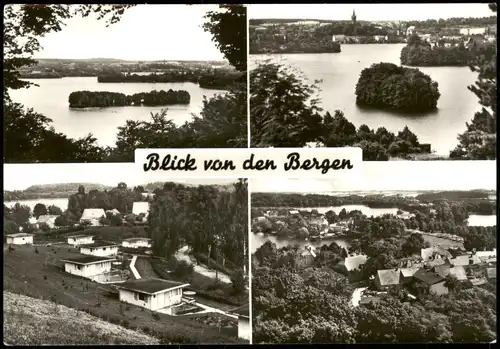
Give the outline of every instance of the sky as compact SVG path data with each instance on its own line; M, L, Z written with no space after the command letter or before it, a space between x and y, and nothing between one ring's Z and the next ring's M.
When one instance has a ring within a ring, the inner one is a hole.
M4 178L4 190L10 191L17 190L23 190L33 185L53 184L62 183L90 183L114 186L120 182L124 182L130 187L159 181L157 173L154 178L147 173L140 171L135 163L100 163L92 164L80 163L78 164L5 164L3 176ZM169 181L195 185L206 184L228 184L236 181L236 179L197 179L181 180L169 178L168 176L162 176L161 181L169 182Z
M460 3L452 4L448 3L418 4L308 4L266 5L250 5L248 9L248 19L271 18L294 18L336 20L350 20L354 9L358 20L374 21L395 20L407 21L459 17L485 17L495 15L489 9L487 3Z
M336 191L383 191L454 190L472 190L477 189L496 190L496 161L407 161L403 162L397 161L387 162L364 162L361 177L344 177L340 179L298 179L268 178L264 180L255 179L251 181L251 192L282 192L305 193L316 193Z
M36 54L34 58L58 58L75 59L98 58L113 58L129 60L223 60L223 56L212 41L211 33L205 33L201 26L205 22L204 15L210 11L218 11L218 5L198 5L194 6L180 5L139 5L125 11L120 21L107 27L105 20L98 21L94 15L86 18L75 17L65 21L66 25L61 31L49 34L39 40L43 48L40 52Z

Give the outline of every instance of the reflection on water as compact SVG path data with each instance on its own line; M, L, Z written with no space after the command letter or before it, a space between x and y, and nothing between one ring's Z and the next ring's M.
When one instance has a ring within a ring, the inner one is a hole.
M476 215L472 214L474 215L469 215L468 221L468 225L471 226L486 226L484 227L491 226L496 226L497 222L497 216L495 215Z

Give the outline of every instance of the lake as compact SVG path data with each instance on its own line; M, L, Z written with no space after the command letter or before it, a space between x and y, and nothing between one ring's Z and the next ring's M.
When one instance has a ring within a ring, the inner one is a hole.
M32 86L28 89L12 90L10 94L13 101L20 103L53 120L53 125L56 131L64 134L72 138L80 138L92 133L97 139L97 143L102 146L114 146L119 126L124 126L127 120L144 121L151 121L151 113L157 113L164 109L168 109L168 118L172 119L178 126L192 119L192 113L199 115L202 108L203 95L208 98L226 91L200 88L198 84L192 83L97 83L97 77L67 77L60 79L32 79L39 87ZM155 90L187 90L191 97L190 105L176 105L157 107L133 106L101 108L70 109L68 99L71 92L84 90L93 91L103 91L123 93L128 95Z
M487 227L492 226L496 226L497 224L497 216L495 215L482 215L470 214L468 220L468 225L471 226L483 226Z
M68 205L68 198L40 198L42 199L25 200L11 201L7 201L3 203L8 207L13 207L16 203L20 203L21 205L25 205L30 207L32 213L36 204L41 203L45 205L47 207L53 205L57 206L57 207L61 208L62 212L66 210Z
M385 111L359 109L356 104L355 87L362 69L367 68L375 63L384 62L400 65L400 53L405 44L380 44L352 45L342 45L342 53L321 54L252 55L249 64L251 68L255 67L256 62L269 59L291 65L299 69L308 79L311 84L315 80L322 79L320 95L323 109L332 113L337 109L343 111L346 118L357 127L364 124L372 128L384 127L393 132L401 131L406 125L417 135L421 143L430 143L433 151L438 155L448 156L450 151L457 145L457 134L464 132L466 127L465 122L470 122L476 112L480 110L477 97L467 89L468 85L474 84L477 74L473 72L467 67L418 67L422 72L429 75L432 79L438 82L441 95L438 101L438 111L411 117Z

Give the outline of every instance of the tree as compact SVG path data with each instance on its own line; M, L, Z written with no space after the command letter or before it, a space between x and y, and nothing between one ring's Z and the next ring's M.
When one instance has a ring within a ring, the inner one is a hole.
M122 224L122 219L120 215L111 215L111 217L109 219L111 225L114 226L121 226Z
M239 71L246 72L247 68L247 42L246 38L247 32L247 13L245 5L236 5L218 5L222 11L210 11L204 16L208 21L203 24L204 30L212 34L212 39L216 44L217 48L222 52L227 60Z
M70 223L67 216L65 215L61 215L57 217L54 222L55 226L60 227L65 227L70 225Z
M45 205L41 203L37 203L34 207L33 212L33 216L37 219L42 215L47 215L48 211L46 206Z
M12 208L10 213L10 217L14 222L20 226L24 225L24 224L28 223L29 219L31 216L31 210L29 206L23 205L16 203L13 208Z
M50 205L47 209L49 215L57 215L59 216L63 214L62 209L54 205Z
M243 271L244 270L236 270L231 276L231 284L233 292L235 295L239 295L243 293L246 289L247 284L245 275Z
M482 110L476 113L471 123L466 123L466 131L458 136L459 145L450 152L450 158L461 160L492 160L496 159L496 139L497 89L496 85L497 63L497 49L496 43L488 45L483 49L476 53L476 59L470 66L471 70L478 73L478 79L474 85L467 87L478 97ZM496 13L497 9L496 4L489 4L489 9Z

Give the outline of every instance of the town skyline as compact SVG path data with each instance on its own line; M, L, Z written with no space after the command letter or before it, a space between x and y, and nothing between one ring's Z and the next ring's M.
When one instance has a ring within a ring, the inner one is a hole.
M358 20L373 21L404 21L438 19L446 19L456 17L472 18L475 17L490 17L492 14L485 3L452 3L442 4L436 3L427 4L423 3L421 4L312 4L296 4L284 6L276 4L270 5L252 5L248 7L248 13L249 19L264 19L268 18L279 19L299 19L322 20L350 20L354 10Z
M97 20L95 15L90 15L86 18L74 17L65 21L65 25L61 31L50 33L40 39L41 50L34 55L34 59L48 59L52 58L69 59L112 58L135 61L140 60L196 60L225 61L223 56L212 41L211 34L204 31L202 26L205 21L204 16L208 11L218 11L218 5L195 5L191 6L183 5L139 5L125 11L119 22L106 27L106 20ZM161 41L156 33L169 33L172 35L161 35Z
M238 180L236 179L186 179L172 178L167 175L160 179L157 175L153 177L138 170L137 166L133 163L79 163L77 164L8 164L4 165L4 191L23 190L33 185L45 185L65 183L80 183L97 184L113 186L121 182L123 182L130 186L146 185L146 184L160 181L191 185L223 185L230 184Z

